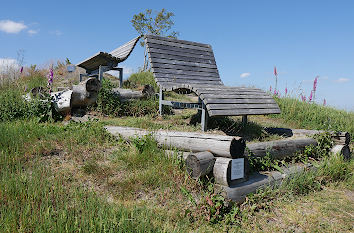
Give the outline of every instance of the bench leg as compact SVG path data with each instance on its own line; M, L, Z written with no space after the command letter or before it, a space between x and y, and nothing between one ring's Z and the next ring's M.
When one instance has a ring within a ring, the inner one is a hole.
M101 66L99 66L98 77L99 81L102 82L103 76L103 67Z
M122 88L123 86L123 68L120 68L119 71L119 87Z
M163 114L163 108L162 101L164 98L164 94L162 89L160 86L159 97L159 113L161 117Z
M201 127L203 132L207 131L208 116L209 118L208 113L206 107L206 106L203 102L202 104L202 108L201 112L202 110L201 119Z
M246 125L248 120L247 119L247 115L243 115L245 116L242 116L242 121L243 125Z

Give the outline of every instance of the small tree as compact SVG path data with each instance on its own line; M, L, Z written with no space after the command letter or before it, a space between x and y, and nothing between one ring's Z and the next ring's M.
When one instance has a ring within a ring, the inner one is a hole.
M149 34L169 37L176 38L179 33L175 31L170 31L174 23L172 18L175 15L171 12L167 12L164 8L159 12L154 12L150 9L148 9L144 12L139 13L133 16L132 23L132 25L137 31L140 35L144 35ZM146 69L146 65L147 61L146 56L146 49L144 55L144 70ZM140 41L141 46L144 46L144 41Z

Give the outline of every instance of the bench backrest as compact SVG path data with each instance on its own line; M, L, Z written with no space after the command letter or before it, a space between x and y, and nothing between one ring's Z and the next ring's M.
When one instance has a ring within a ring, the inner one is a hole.
M164 89L168 89L172 86L177 86L185 84L204 85L218 85L222 84L218 71L211 45L199 43L151 35L145 35L145 41L148 52L150 64L158 85Z

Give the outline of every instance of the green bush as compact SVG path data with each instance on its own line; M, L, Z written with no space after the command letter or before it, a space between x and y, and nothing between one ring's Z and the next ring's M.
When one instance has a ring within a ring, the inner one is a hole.
M136 88L140 86L143 86L148 84L152 86L157 92L158 88L158 87L156 83L152 72L148 71L144 72L140 72L132 74L124 83L124 87L129 88Z

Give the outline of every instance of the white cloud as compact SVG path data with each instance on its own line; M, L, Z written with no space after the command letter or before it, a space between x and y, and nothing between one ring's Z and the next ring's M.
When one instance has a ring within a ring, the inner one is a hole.
M63 33L59 30L53 30L55 31L50 31L50 33L57 36L61 36Z
M350 79L346 78L340 78L336 80L335 81L335 82L340 83L344 83L350 81Z
M35 30L31 29L26 32L30 35L32 35L36 34L40 31L39 30Z
M12 70L16 70L20 69L20 65L18 63L16 59L8 58L0 58L0 74L2 73L6 73Z
M20 22L16 22L9 20L0 20L0 31L2 31L6 33L12 34L16 34L23 30L27 28L27 27L24 23Z
M242 78L245 78L250 76L252 74L248 72L245 73L243 73L239 76Z

